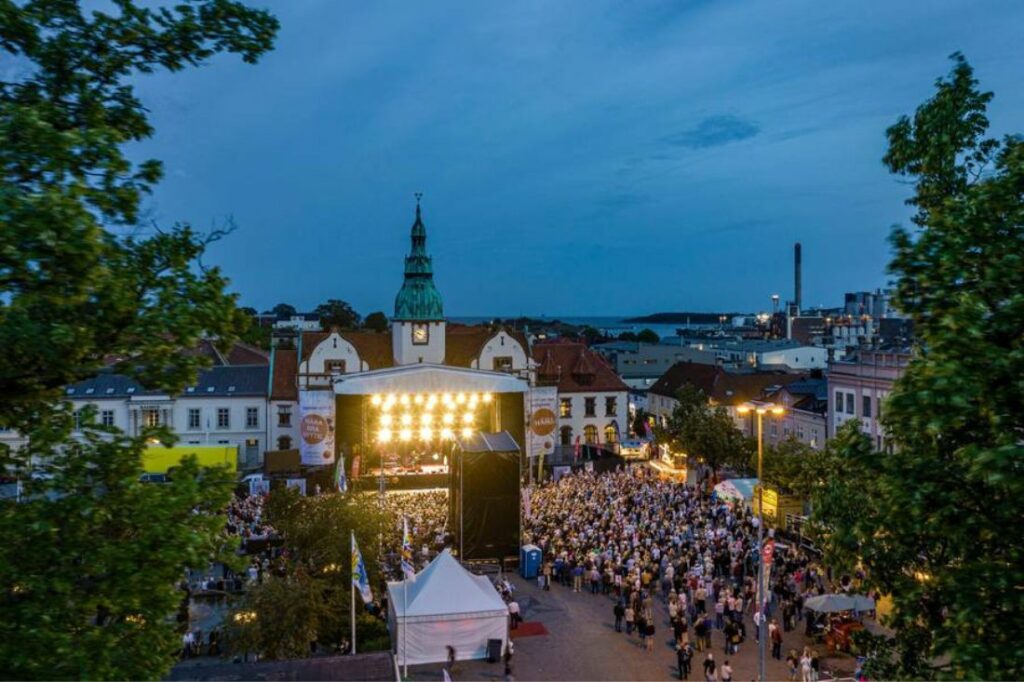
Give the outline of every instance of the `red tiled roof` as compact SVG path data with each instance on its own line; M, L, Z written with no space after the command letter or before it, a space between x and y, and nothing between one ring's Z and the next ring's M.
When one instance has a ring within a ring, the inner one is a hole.
M260 365L269 364L269 354L265 351L255 346L241 342L236 342L228 352L226 356L228 364L235 365Z
M548 366L548 376L553 379L557 376L557 386L560 393L584 392L628 391L628 387L600 355L581 343L560 341L534 344L533 357L543 368Z
M393 366L393 355L392 338L390 333L364 332L341 332L340 335L354 346L361 360L367 363L370 370L378 369Z
M702 392L710 400L722 405L732 405L760 398L765 390L773 386L781 386L804 379L804 375L788 373L780 371L749 373L740 373L728 372L723 367L687 362L679 362L669 368L655 384L649 389L649 393L673 398L684 384L689 384Z
M273 350L273 373L270 396L270 400L298 400L297 377L297 349L278 349Z

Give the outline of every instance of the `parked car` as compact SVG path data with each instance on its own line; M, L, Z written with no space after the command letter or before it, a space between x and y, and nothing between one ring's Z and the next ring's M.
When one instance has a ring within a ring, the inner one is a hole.
M150 473L148 472L141 475L139 481L145 483L150 483L165 484L170 483L170 479L166 473Z

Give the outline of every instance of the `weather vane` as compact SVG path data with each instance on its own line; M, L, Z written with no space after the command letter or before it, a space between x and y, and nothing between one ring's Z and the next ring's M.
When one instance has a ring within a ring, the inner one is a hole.
M415 192L414 195L417 203L417 207L420 205L420 201L424 193L420 192Z

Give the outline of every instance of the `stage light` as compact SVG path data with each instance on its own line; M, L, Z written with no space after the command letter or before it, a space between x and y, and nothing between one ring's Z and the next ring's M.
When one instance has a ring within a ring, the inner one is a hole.
M401 424L404 426L410 426L413 421L412 416L407 413L402 415L401 420Z
M423 402L423 396L420 394L416 394L413 399L413 402L418 405L422 404Z
M473 432L471 428L463 428L462 431L462 437L464 438L470 438Z
M442 402L446 405L448 405L452 403L452 397L450 393L444 393L442 397Z
M450 425L454 423L454 414L449 412L444 414L443 419L443 423L446 425Z
M429 414L423 414L420 419L421 423L425 426L430 426L432 422L433 417Z
M473 423L474 417L472 413L467 413L463 415L462 420L464 424L469 425Z
M375 406L380 406L382 403L382 399L380 395L378 394L374 394L371 399L371 403Z
M391 425L393 420L391 415L385 414L381 416L380 422L381 426L387 427Z
M433 452L432 458L434 461L438 461L440 457L439 458L439 454L435 452L434 454Z
M405 394L402 394L399 400L400 404L404 406L408 406L410 401L409 396Z
M479 400L479 399L478 395L474 393L469 396L469 404L471 408L476 406Z
M461 405L465 403L466 401L466 396L465 394L460 392L456 397L456 402Z
M392 437L392 433L390 429L385 429L380 430L378 434L378 441L382 443L386 443L390 441Z
M442 439L446 440L450 440L453 436L453 431L449 428L442 428L440 434Z
M436 405L437 401L437 396L434 394L430 394L427 400L427 405L428 409L432 408Z
M425 427L420 429L419 435L422 440L429 440L433 437L432 430L429 428Z
M492 394L490 393L485 393L482 395L482 399L484 403L488 403L491 402L492 398Z
M399 432L399 436L402 441L409 441L412 437L412 433L411 429L405 428Z

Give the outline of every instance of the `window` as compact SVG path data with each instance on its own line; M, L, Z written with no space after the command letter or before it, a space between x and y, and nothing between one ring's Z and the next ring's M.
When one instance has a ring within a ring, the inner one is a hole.
M188 430L197 430L201 428L201 412L200 408L188 408Z
M863 409L862 416L868 418L872 417L872 412L871 397L868 395L863 395L862 398L862 407Z
M332 374L344 374L346 370L346 361L343 359L330 359L325 361L324 365L325 369L325 373Z
M258 428L259 424L258 415L258 408L254 407L248 407L246 410L246 428Z
M560 401L560 411L559 413L561 418L572 418L572 405L571 398L561 398Z
M606 416L616 416L617 412L617 399L614 397L605 397L605 412Z
M157 408L147 408L143 410L142 419L144 426L149 427L157 427L161 425L160 412Z
M493 371L511 371L513 368L513 360L512 356L499 356L493 358Z
M618 439L617 436L617 430L614 424L609 424L604 428L605 434L605 442L611 444L616 443Z
M596 426L591 424L589 424L584 427L584 440L587 445L592 445L596 444L598 435L598 430Z
M291 448L291 438L288 436L280 436L277 440L277 444L278 450L286 450Z
M771 435L773 438L777 437L778 433L778 431L777 424L773 422L771 425Z
M101 413L101 424L105 427L114 427L114 410L103 410Z
M73 416L73 431L80 431L81 429L82 418L81 409L74 411Z
M835 393L835 411L841 414L844 410L843 395L842 391L837 390Z
M855 397L854 393L846 393L846 412L851 415L856 415L854 401Z
M230 412L229 408L217 408L217 428L224 429L230 428Z
M564 426L560 428L560 443L564 446L568 446L572 444L572 439L573 435L571 426Z
M291 426L291 406L287 405L280 405L278 408L278 419L279 417L278 426Z
M596 416L596 397L585 397L585 417L592 417Z

